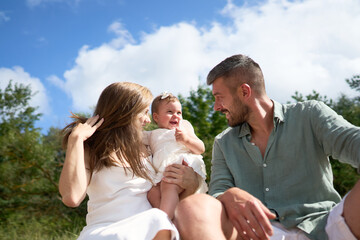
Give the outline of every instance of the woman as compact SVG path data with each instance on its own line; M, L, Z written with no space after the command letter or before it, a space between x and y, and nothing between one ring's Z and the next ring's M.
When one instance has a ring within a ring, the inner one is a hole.
M152 208L147 199L147 193L152 187L151 176L153 172L151 157L142 142L142 129L149 121L149 108L152 98L151 92L146 88L138 84L125 82L118 82L110 85L104 89L98 101L93 117L86 119L74 115L75 121L65 128L64 146L67 146L66 156L59 183L59 191L65 205L72 207L78 206L88 193L89 198L88 205L88 213L86 217L87 226L81 232L79 239L179 239L178 232L165 213L158 209ZM192 194L197 188L196 174L188 166L174 165L167 170L167 181L174 183L185 189L182 197Z

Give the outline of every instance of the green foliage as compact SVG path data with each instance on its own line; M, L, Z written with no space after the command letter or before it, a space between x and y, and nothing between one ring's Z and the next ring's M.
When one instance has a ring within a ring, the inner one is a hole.
M191 122L194 128L196 135L204 142L205 146L205 152L203 156L207 171L207 178L209 181L211 164L212 154L212 147L215 136L225 129L227 126L227 121L224 115L214 110L213 106L214 102L214 98L212 94L211 89L204 85L199 85L197 91L191 90L190 92L190 96L186 98L180 95L178 97L182 105L183 118Z
M321 95L315 91L311 92L313 93L304 97L303 95L297 92L291 97L297 102L308 100L317 100L322 101L330 107L339 114L343 116L349 122L356 126L360 126L360 97L350 98L343 94L339 98L337 101L333 101L333 100ZM343 196L349 191L360 178L356 171L353 167L348 164L342 163L337 160L330 157L331 164L334 177L334 186L337 191ZM360 74L350 79L346 79L346 81L352 89L360 92Z
M296 90L295 95L291 96L293 100L295 100L297 102L302 102L306 100L316 100L324 102L326 104L331 107L333 105L333 101L332 99L328 99L327 96L322 96L317 92L314 89L311 94L306 95L305 97L300 93L297 91Z
M51 128L48 134L44 136L34 125L41 115L35 112L36 108L30 106L29 102L32 96L30 87L19 84L13 85L11 80L5 89L0 91L0 213L0 239L18 239L24 232L33 233L31 239L40 239L40 236L50 236L52 233L66 229L72 229L71 222L82 214L82 225L84 224L85 208L84 206L76 210L72 210L64 206L61 201L58 192L58 181L64 158L64 152L61 148L60 140L61 134L59 129ZM37 236L31 226L39 228L40 223L45 225L41 229L40 234ZM51 223L44 223L51 220ZM62 225L58 225L55 223L61 223ZM9 238L5 236L13 236ZM5 232L11 235L6 235Z
M19 131L32 130L34 129L34 122L40 119L41 114L35 112L35 108L28 105L29 101L33 95L31 94L31 90L29 86L25 86L21 84L15 84L14 87L10 79L8 86L3 90L0 89L0 133L3 135L12 129L18 129Z
M360 92L360 75L354 75L352 78L344 80L348 83L348 84L350 87L351 88L359 92Z
M59 216L48 214L44 214L36 216L29 216L23 211L17 212L9 216L5 224L2 223L0 226L0 239L7 240L20 239L43 240L53 239L54 240L73 240L77 239L78 235L81 230L84 223L84 217L79 215L73 215L70 221L66 219L57 217Z

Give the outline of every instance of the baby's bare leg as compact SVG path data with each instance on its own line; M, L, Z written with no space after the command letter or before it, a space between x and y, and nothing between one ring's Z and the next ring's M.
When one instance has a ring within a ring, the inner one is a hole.
M157 184L150 189L147 194L148 201L149 201L153 208L160 208L161 196L160 188L160 184Z
M161 198L160 209L167 213L170 219L173 219L175 209L179 201L179 194L184 190L176 184L172 184L161 181Z

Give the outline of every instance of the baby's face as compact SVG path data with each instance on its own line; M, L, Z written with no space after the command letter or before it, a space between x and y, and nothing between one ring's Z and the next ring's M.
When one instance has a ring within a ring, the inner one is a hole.
M178 127L179 127L180 122L182 119L182 110L180 102L178 101L168 102L164 101L159 104L158 112L153 114L153 117L159 128L174 129Z

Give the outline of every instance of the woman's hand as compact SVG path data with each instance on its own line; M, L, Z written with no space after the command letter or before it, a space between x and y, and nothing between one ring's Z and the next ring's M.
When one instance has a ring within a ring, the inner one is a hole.
M177 184L180 187L184 189L184 191L180 194L180 198L184 198L194 193L198 189L199 185L198 174L190 167L188 165L184 160L181 164L173 164L169 166L165 169L164 176L162 180L163 181L169 183Z
M79 123L72 131L69 137L69 141L71 138L80 139L83 141L87 140L87 139L93 135L95 131L99 128L102 123L103 123L104 119L102 117L98 122L99 116L97 115L86 119L88 120L84 123Z

